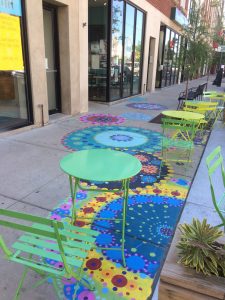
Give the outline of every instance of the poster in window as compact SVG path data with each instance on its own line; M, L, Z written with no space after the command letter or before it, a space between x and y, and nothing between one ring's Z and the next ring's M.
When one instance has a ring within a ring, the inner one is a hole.
M13 70L24 70L22 50L21 32L20 27L20 18L18 17L0 13L0 71Z

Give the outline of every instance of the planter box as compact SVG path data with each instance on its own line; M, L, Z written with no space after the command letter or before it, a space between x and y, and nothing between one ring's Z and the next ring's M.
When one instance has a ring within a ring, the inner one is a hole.
M177 263L178 257L178 251L176 245L179 240L179 232L177 231L172 244L166 260L160 277L159 294L159 300L210 300L225 299L225 278L218 278L214 276L209 277L201 274L197 274L194 270L187 268L182 265ZM221 242L225 244L225 239L221 240Z

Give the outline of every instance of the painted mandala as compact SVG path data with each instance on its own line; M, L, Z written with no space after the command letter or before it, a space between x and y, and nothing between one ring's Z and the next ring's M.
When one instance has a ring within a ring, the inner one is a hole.
M108 218L121 218L123 203L121 196L111 193L103 193L85 197L85 194L78 195L80 207L77 213L80 218L87 216L93 218L98 217L104 220L95 220L90 227L100 232L96 239L96 245L100 247L113 248L104 250L96 249L91 250L84 262L83 268L84 272L84 280L88 280L96 287L95 291L89 291L79 283L73 278L64 278L57 282L62 293L61 298L71 300L77 287L76 299L82 300L87 299L93 300L120 299L136 300L141 299L147 299L151 294L153 285L158 281L153 279L161 268L178 221L188 190L184 185L186 186L186 181L174 177L170 184L164 183L153 186L149 186L145 189L141 188L137 189L138 195L131 191L128 200L128 205L126 223L126 233L125 254L127 267L125 269L121 264L122 257L120 249L121 243L121 222L116 222ZM59 219L63 218L63 222L70 222L70 217L72 205L71 198L69 198L59 205L51 212L50 217L54 216ZM143 163L147 163L149 157L139 151L136 155ZM62 268L62 265L56 261L47 259L46 263L53 265L56 268ZM85 227L90 226L81 219L76 222L75 226ZM154 168L147 168L147 172L154 172Z
M134 151L136 150L129 151L125 151L139 159L142 164L142 169L140 173L130 179L130 188L133 189L140 188L138 187L144 188L148 185L152 185L163 180L168 179L170 178L172 173L173 173L172 169L166 164L161 165L161 159L156 156L152 155L152 154L141 151ZM121 188L121 182L94 182L90 184L99 187L97 188L117 189ZM161 167L161 173L160 170L160 165ZM160 175L159 177L159 173L160 171ZM124 151L123 149L120 150Z
M140 113L136 113L128 112L129 113L125 113L121 115L120 116L128 120L141 121L145 121L150 122L148 121L152 120L152 116L145 114Z
M135 102L139 101L139 102L143 101L147 101L147 98L145 97L131 97L133 98L129 98L128 101L131 102Z
M107 125L120 124L126 121L125 120L123 117L111 115L112 114L90 114L82 116L81 115L80 120L81 122L90 123L94 125Z
M100 126L93 127L89 127L82 130L72 132L66 135L62 140L62 144L67 148L73 150L83 150L97 148L111 148L116 150L123 149L135 149L153 153L161 150L161 139L162 135L157 132L145 129L133 127L117 126L108 126L104 127Z
M129 197L128 202L128 207L126 227L127 234L131 237L134 237L143 241L153 242L159 245L167 245L171 239L174 233L174 229L184 203L184 201L174 196L169 197L160 195L151 195L148 194L144 195L134 195ZM120 232L121 228L121 224L106 219L115 218L121 218L122 216L123 198L119 198L109 203L98 213L96 217L105 218L104 222L96 221L93 224L93 229L100 231L101 233L96 240L97 245L100 247L118 247L120 238L116 232ZM116 259L109 255L108 256L109 259L115 259L118 263L120 258Z
M163 110L167 109L167 107L159 104L145 103L130 103L125 106L136 109L145 110Z

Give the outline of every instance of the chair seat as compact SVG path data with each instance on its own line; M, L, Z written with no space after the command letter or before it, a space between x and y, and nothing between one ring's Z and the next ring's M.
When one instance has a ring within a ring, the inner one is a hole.
M29 267L56 275L64 276L68 276L64 266L60 252L59 246L55 239L48 238L47 239L40 235L27 233L19 237L17 241L12 246L16 251L10 260L25 265ZM97 236L98 232L88 229L65 224L63 229L61 229L59 233L69 237L68 241L62 241L62 243L67 262L72 268L80 268L88 254L88 251L92 248L95 241L95 236ZM55 230L49 226L41 224L33 224L32 227L41 230L47 230L52 233ZM57 268L55 265L57 262Z
M163 139L163 143L162 147L165 148L170 148L174 147L179 148L194 148L194 143L191 141L187 141L175 139L172 139L164 137Z

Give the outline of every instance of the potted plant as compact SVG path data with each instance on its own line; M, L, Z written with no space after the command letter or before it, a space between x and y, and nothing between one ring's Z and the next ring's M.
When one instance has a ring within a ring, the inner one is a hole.
M218 242L217 239L223 236L223 232L217 227L213 227L208 224L205 218L201 223L198 219L193 219L192 224L182 224L179 228L181 233L180 240L177 246L179 250L179 254L180 258L179 263L181 263L185 266L196 270L197 274L201 272L205 275L209 276L214 275L218 277L225 277L225 249L224 245Z
M177 230L161 273L159 289L159 300L175 300L179 299L186 300L210 300L225 299L225 245L224 233L218 228L207 224L207 220L205 218L201 223L199 220L193 219L192 224L183 224L179 226L179 230Z

